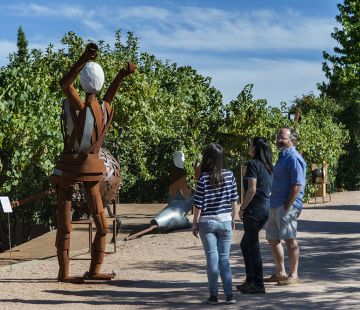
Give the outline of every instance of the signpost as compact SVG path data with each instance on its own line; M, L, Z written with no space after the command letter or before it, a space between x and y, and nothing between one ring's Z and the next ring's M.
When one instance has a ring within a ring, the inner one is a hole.
M8 237L9 243L10 262L10 271L12 271L12 259L11 255L12 251L11 242L11 233L10 218L9 213L11 213L13 212L9 198L6 196L0 196L0 202L2 209L4 213L7 213L8 219L8 231L9 239Z

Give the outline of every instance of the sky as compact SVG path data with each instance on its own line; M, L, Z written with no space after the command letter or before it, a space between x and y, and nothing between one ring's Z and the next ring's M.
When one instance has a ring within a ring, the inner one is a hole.
M230 1L200 0L196 1L180 0L151 1L147 0L105 0L101 1L89 0L58 1L48 0L18 1L14 0L0 0L0 66L5 66L8 62L8 53L16 51L17 28L21 25L29 42L29 48L45 49L50 42L57 48L61 47L60 40L67 32L72 31L87 40L102 40L113 45L115 30L120 29L124 35L129 31L139 38L141 50L155 55L158 59L167 60L181 65L190 65L201 74L212 78L212 85L222 92L224 104L236 98L246 84L253 84L253 94L255 99L266 99L270 105L279 106L282 101L290 103L296 98L312 93L318 94L316 84L325 80L322 68L322 54L324 50L331 53L337 42L331 36L335 26L339 26L334 17L339 13L336 4L343 0L238 0Z

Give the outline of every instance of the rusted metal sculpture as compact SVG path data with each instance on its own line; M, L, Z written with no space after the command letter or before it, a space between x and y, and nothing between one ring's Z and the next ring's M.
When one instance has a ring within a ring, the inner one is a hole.
M112 156L110 152L105 149L101 148L99 153L99 157L104 160L106 171L103 175L103 180L99 182L101 195L104 207L106 207L110 218L113 220L113 237L111 241L116 247L116 235L120 232L121 226L121 220L114 212L114 203L116 203L118 193L122 184L120 170L120 165L116 159ZM88 220L91 215L88 207L87 206L85 185L81 182L77 182L71 187L72 193L72 207L73 211L72 216L72 221L82 220L85 216ZM32 203L35 201L43 199L56 194L56 188L49 188L47 190L33 194L20 200L12 201L12 208L14 208Z
M122 185L122 181L119 162L114 158L110 152L102 148L101 147L99 154L99 158L103 160L106 170L103 176L103 180L100 183L100 189L102 200L104 205L109 205L115 200L120 189Z
M150 221L150 226L147 228L138 232L130 234L129 236L125 238L126 241L134 239L154 230L155 229L165 230L167 231L189 227L190 223L186 216L188 212L192 210L193 198L193 190L188 186L186 178L187 174L184 168L184 154L180 151L175 151L173 159L173 164L170 176L170 181L168 201L168 205L156 216ZM196 162L194 165L196 180L200 174L200 166Z
M99 154L99 158L103 160L106 170L103 174L103 179L99 183L101 196L104 207L106 207L110 218L115 218L116 222L116 235L120 230L121 226L121 222L119 218L114 215L113 210L113 204L116 203L118 193L122 185L122 182L119 162L114 158L110 152L105 149L101 148ZM72 217L72 220L80 220L85 214L87 218L90 218L90 211L87 206L86 195L86 191L84 183L80 182L76 183L73 189L72 200L72 206L74 210ZM115 242L114 237L110 242Z
M62 117L63 123L64 151L54 171L53 181L57 186L57 228L56 243L59 266L58 280L62 282L82 282L86 279L109 280L113 278L114 274L99 273L103 262L106 242L107 222L101 198L99 182L103 179L103 174L106 169L103 161L99 156L100 147L113 117L113 110L110 104L112 102L122 80L135 71L136 66L129 62L126 67L120 70L100 102L96 98L96 93L101 89L103 81L103 75L101 67L92 61L96 59L98 49L95 44L90 43L83 54L66 75L60 80L60 84L67 98L64 102L64 107ZM71 220L71 186L77 182L84 182L87 195L87 201L93 217L97 230L92 247L90 269L81 277L69 276L69 263ZM81 84L86 93L85 102L81 99L73 84L73 83L81 71Z
M109 208L116 199L119 191L122 185L120 166L119 162L114 158L110 152L105 149L101 148L99 154L100 159L104 160L105 170L103 174L103 178L100 182L100 189L103 205ZM79 213L86 213L80 211L84 210L88 211L86 200L86 193L82 182L74 184L72 198L72 205L75 209L79 209ZM56 193L56 189L52 188L47 189L47 190L33 194L20 200L12 201L12 207L14 208L25 205L44 198L51 196ZM111 210L108 208L109 216L112 217Z

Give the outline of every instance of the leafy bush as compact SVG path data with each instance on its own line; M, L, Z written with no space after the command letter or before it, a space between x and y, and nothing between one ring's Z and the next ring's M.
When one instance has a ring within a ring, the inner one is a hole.
M182 150L186 157L186 168L191 176L193 162L200 157L203 146L211 142L220 142L228 152L228 167L236 172L240 171L238 166L246 161L248 140L256 136L263 136L274 142L277 131L287 125L296 126L300 136L299 148L308 163L320 163L324 160L334 167L343 151L342 146L348 139L347 133L326 114L320 112L333 104L327 99L305 97L295 102L303 111L301 122L297 125L288 119L286 112L289 108L285 105L280 108L270 107L264 99L253 100L252 85L247 85L238 97L227 105L223 105L221 93L211 85L211 78L202 76L189 66L180 67L173 63L160 61L148 53L139 53L138 39L128 32L125 44L121 38L121 32L116 31L114 48L102 41L97 42L100 49L98 61L105 71L105 84L99 96L101 97L121 67L129 61L137 62L138 68L136 73L125 79L113 102L115 117L103 145L120 161L124 185L121 191L121 201L126 202L162 202L166 200L168 188L168 177L174 151ZM86 44L83 39L70 32L61 41L65 48L55 51L51 44L45 51L33 50L26 56L26 46L22 47L22 53L10 55L10 65L0 68L0 191L14 199L18 199L49 188L49 178L63 146L60 124L61 107L64 96L57 83L82 53ZM55 224L55 197L50 197L45 201L35 203L32 208L22 207L16 210L14 218L27 219L29 227L36 223L46 225L51 229ZM273 143L274 159L278 154ZM75 87L80 90L79 82L75 81Z

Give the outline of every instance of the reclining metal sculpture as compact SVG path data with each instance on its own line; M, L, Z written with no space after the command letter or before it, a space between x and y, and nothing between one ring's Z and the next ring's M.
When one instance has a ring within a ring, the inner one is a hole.
M85 51L64 77L60 80L60 84L67 98L64 102L62 118L63 122L64 150L62 155L54 170L53 181L57 186L57 227L56 244L59 267L58 281L79 283L86 279L101 280L111 280L115 274L99 273L104 258L106 241L107 222L100 193L99 183L103 178L105 170L104 161L98 157L100 148L113 116L113 110L110 104L113 100L122 80L135 71L136 65L128 63L126 67L120 70L100 102L96 98L96 93L101 89L104 78L101 66L93 62L97 56L98 48L93 42L86 46ZM69 276L69 263L71 220L71 186L76 182L84 182L87 195L87 201L93 217L97 230L92 247L90 269L82 276ZM86 94L84 102L80 97L73 84L80 72L80 82Z
M187 217L187 213L192 210L193 198L194 196L193 191L187 184L187 179L186 181L187 174L184 168L184 154L180 151L176 151L173 158L174 160L173 166L170 175L170 182L168 200L168 205L157 215L150 221L150 227L135 233L131 233L128 237L125 238L126 241L134 239L152 231L155 229L168 231L178 229L189 227L190 223ZM195 163L194 167L195 171L195 178L198 179L200 172L200 166Z

